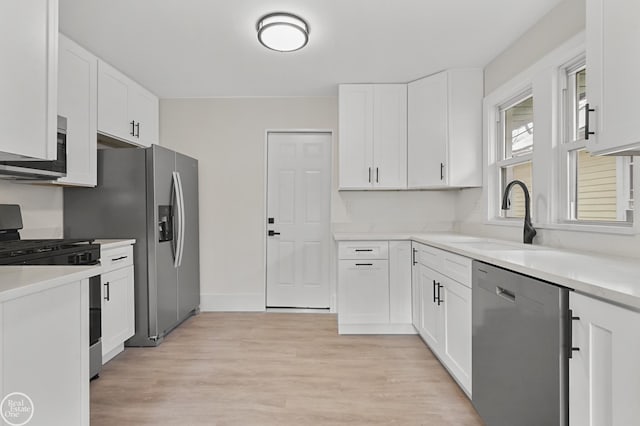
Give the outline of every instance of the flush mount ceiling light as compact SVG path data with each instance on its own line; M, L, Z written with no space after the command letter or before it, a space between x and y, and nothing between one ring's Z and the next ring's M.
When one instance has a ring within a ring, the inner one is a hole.
M258 39L262 45L272 50L283 52L289 52L299 50L307 44L309 37L309 31L307 23L298 16L288 13L273 13L264 16L259 20L257 25Z

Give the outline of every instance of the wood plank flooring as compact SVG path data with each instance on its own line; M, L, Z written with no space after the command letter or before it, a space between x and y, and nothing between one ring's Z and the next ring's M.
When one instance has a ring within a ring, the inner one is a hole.
M128 348L103 368L100 378L91 383L91 426L166 425L194 426L349 425L483 425L468 399L420 339L416 336L338 336L335 314L251 313L203 313L190 319L177 329L157 348Z

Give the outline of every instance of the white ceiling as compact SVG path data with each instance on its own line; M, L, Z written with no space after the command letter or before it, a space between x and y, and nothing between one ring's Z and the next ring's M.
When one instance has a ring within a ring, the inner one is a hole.
M485 66L561 0L208 0L60 0L60 30L161 97L270 96L316 96L337 95L337 83L358 82L406 82L449 67L468 66ZM303 50L292 53L280 53L267 50L257 42L255 26L260 16L273 11L285 11L298 14L309 22L310 42Z

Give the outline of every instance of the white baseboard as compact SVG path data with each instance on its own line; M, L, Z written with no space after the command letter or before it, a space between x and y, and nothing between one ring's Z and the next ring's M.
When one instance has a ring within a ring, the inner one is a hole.
M226 294L207 293L209 294L201 294L200 312L265 312L265 297L263 293L248 293Z
M339 334L418 334L412 324L338 324L338 330Z
M124 350L124 342L123 342L107 353L102 355L102 365L104 365Z

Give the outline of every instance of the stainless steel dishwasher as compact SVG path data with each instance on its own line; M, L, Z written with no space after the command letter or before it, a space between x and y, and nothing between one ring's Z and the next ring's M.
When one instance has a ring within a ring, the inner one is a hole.
M472 291L472 322L473 326L472 343L472 402L487 426L568 426L568 325L569 321L568 298L568 289L474 260Z

